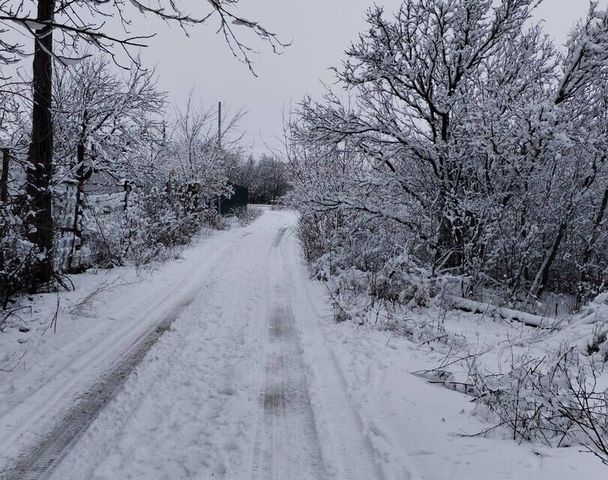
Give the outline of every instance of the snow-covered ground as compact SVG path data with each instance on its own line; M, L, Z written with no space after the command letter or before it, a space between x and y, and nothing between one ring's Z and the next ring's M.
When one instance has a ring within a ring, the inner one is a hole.
M47 460L52 467L43 474L21 471L16 478L91 479L321 479L480 479L591 480L608 478L608 468L591 455L574 448L551 449L529 444L519 444L497 435L492 438L467 436L487 428L487 422L475 415L469 397L429 383L411 373L437 366L445 354L429 345L418 346L403 337L347 322L336 324L322 284L309 280L292 227L297 219L293 212L269 209L255 223L201 238L179 258L147 272L124 268L72 277L78 290L60 294L56 334L49 325L57 308L57 295L36 296L32 313L22 315L31 330L25 334L12 327L0 335L3 369L0 380L2 398L0 468L7 468L32 451L83 396L108 372L112 371L162 321L175 319L125 381L113 399L92 416L87 429L72 444L53 452L61 461ZM504 339L516 335L530 339L534 329L480 316L452 313L446 317L446 327L478 342L480 346L500 349ZM99 285L109 287L91 296Z

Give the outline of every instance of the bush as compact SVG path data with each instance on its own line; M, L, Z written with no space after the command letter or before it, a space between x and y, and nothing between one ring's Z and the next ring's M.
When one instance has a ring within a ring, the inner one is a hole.
M431 283L429 273L417 265L407 251L407 242L396 226L373 218L363 219L359 216L336 211L332 212L311 212L303 214L299 221L297 232L313 276L326 282L334 304L336 321L354 320L358 323L373 323L392 322L395 316L403 315L407 309L428 306L436 292Z
M513 439L519 441L539 440L551 446L563 447L577 445L583 446L600 458L604 463L608 464L608 390L601 388L598 382L598 369L592 357L586 362L574 347L546 359L521 357L508 373L497 375L489 374L478 369L475 360L469 363L469 375L472 386L470 391L475 392L478 413L499 421L491 428L504 427L510 431Z
M142 193L137 196L125 220L124 246L123 250L125 257L133 259L138 264L146 263L151 260L162 257L162 252L185 245L198 233L203 225L218 226L220 221L219 216L214 208L200 203L196 197L163 191L152 191L147 193Z
M22 230L22 221L12 210L9 206L1 206L0 211L0 308L6 308L9 300L12 295L18 292L29 288L30 273L35 263L39 257L38 252L34 245L25 239Z

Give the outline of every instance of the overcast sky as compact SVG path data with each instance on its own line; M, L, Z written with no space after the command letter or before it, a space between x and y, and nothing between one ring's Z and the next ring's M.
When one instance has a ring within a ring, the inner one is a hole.
M320 81L332 82L332 77L327 68L339 62L346 47L364 27L363 13L373 2L365 0L241 0L241 10L246 18L259 21L293 45L278 57L258 43L254 46L261 52L255 56L255 67L258 77L252 76L244 65L234 59L220 37L215 35L213 27L199 28L187 39L180 30L159 25L157 36L143 54L145 64L156 64L162 88L168 91L175 102L183 102L189 91L194 89L200 100L210 106L221 100L233 110L244 108L248 113L242 124L256 153L265 151L265 143L276 147L281 132L283 108L298 102L306 92L318 97L323 90ZM545 21L547 30L559 43L563 43L571 26L588 11L589 0L545 0L536 15ZM399 1L384 0L387 10L395 9ZM599 3L605 7L608 0L603 0Z

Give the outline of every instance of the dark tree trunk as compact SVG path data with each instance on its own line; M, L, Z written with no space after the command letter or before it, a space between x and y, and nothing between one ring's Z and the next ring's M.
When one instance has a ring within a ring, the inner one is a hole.
M556 257L562 241L566 232L567 225L566 222L562 222L559 227L558 232L550 249L546 253L545 258L536 276L533 284L529 292L529 296L537 296L545 290L549 276L550 271Z
M2 154L2 171L0 179L0 208L7 208L6 206L8 203L8 177L10 161L10 152L8 148L4 148ZM4 269L4 252L1 245L0 248L0 271ZM2 300L2 308L6 307L7 292ZM5 232L0 230L0 234L5 234Z
M49 25L36 31L32 78L33 94L32 134L29 154L29 162L27 174L27 194L29 202L29 211L26 217L26 224L29 240L36 245L44 256L32 269L30 287L33 291L38 285L49 282L53 276L53 262L52 258L53 240L52 198L51 189L53 146L53 134L51 110L52 92L52 58L51 53L53 48L52 29ZM55 5L55 0L38 0L37 20L42 23L52 22Z
M590 238L586 246L582 256L581 282L587 282L589 275L589 262L594 248L601 230L605 215L608 208L608 186L604 192L601 202L594 220L593 229L591 233Z
M0 180L0 203L7 204L8 202L8 179L10 160L10 152L8 148L3 148L2 168L2 172Z
M83 215L82 200L84 188L85 174L85 147L82 141L77 145L77 160L78 164L77 173L77 183L74 214L73 231L73 238L68 267L70 272L77 272L81 271L80 266L74 266L74 259L81 250L82 248L82 219Z

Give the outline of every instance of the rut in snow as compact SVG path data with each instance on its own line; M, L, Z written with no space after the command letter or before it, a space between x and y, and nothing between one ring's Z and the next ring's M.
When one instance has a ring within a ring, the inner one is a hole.
M295 320L289 300L284 271L278 269L274 273L275 286L271 293L267 323L266 354L260 402L262 411L254 448L253 479L277 479L296 478L304 480L309 479L321 479L326 478L313 411L310 401L306 373L302 360L302 352L295 326ZM286 233L286 227L278 231L272 244L272 249L278 249Z
M34 448L22 455L12 467L4 473L7 479L16 480L40 480L49 477L54 468L80 436L95 419L108 402L112 400L130 374L142 360L146 354L171 325L180 314L195 298L187 297L159 324L136 343L130 351L125 354L112 370L105 375L86 392L82 395L80 401L67 411L63 418L57 422L55 426Z

